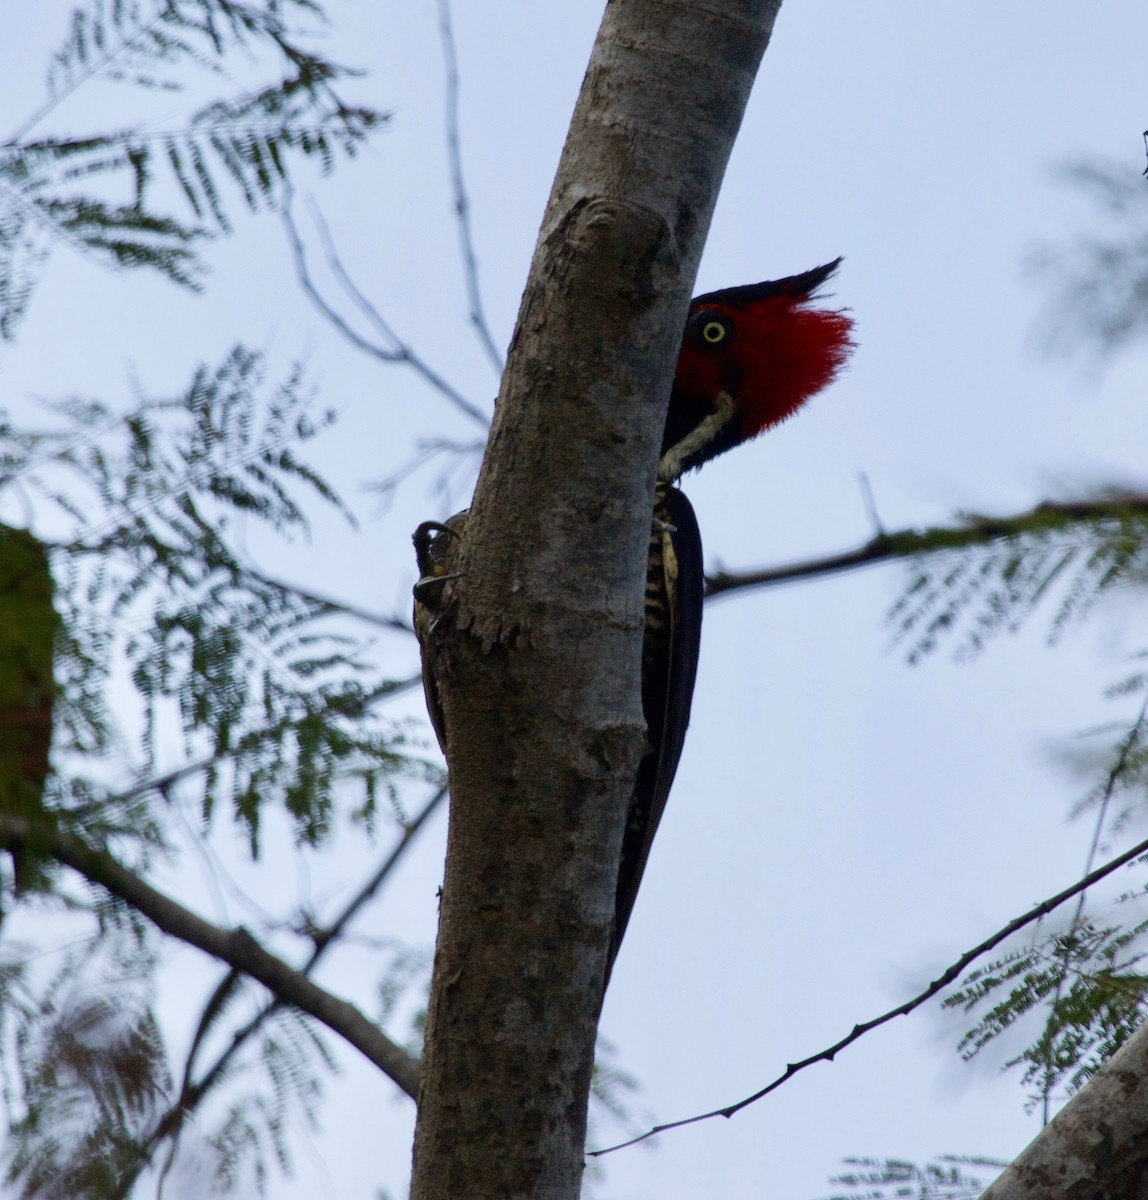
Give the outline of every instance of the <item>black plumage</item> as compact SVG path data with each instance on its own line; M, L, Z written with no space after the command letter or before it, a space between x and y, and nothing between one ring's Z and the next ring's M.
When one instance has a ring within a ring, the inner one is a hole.
M649 747L640 762L625 826L615 905L615 921L607 961L607 982L633 909L640 883L679 763L690 714L699 653L704 592L704 576L700 531L689 499L675 487L659 483L648 551L642 667L642 701Z

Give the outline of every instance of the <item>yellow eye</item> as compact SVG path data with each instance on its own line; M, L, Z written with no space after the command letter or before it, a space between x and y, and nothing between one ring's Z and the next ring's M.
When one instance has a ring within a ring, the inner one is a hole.
M733 331L730 321L722 315L711 310L703 310L693 314L687 325L687 334L695 343L705 347L715 347L723 344L729 339Z

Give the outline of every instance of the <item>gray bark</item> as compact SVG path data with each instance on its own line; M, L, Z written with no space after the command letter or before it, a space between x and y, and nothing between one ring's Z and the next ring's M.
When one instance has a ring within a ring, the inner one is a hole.
M644 740L639 684L643 586L656 462L677 344L718 188L780 0L727 0L721 6L668 0L611 0L593 52L540 234L468 523L433 639L447 739L452 799L447 863L419 1099L411 1200L577 1197L582 1173L587 1098L625 811Z
M1144 1200L1148 1195L1148 1024L1142 1026L984 1193L981 1200Z

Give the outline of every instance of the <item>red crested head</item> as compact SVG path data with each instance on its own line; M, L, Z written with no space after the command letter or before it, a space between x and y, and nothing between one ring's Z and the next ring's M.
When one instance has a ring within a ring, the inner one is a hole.
M662 447L659 475L668 481L785 420L838 375L853 347L853 321L845 312L808 307L841 263L840 258L828 264L784 279L711 292L692 300L676 370Z

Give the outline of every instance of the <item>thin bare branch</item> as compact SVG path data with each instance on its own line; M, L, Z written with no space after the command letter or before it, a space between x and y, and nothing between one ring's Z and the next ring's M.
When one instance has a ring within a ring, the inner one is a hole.
M364 906L374 897L400 861L408 847L428 820L436 811L447 795L447 787L439 786L413 821L406 825L402 834L390 853L375 873L345 907L341 914L327 927L314 933L315 949L304 970L309 972L317 962L328 945L339 938L347 926Z
M140 1169L149 1161L154 1150L161 1142L176 1134L205 1097L224 1076L225 1070L236 1054L270 1017L284 1006L284 1001L278 998L265 1005L245 1024L234 1031L228 1044L196 1081L191 1078L197 1052L202 1042L201 1033L197 1033L187 1057L179 1097L157 1122L149 1136L141 1143L139 1161ZM374 874L344 908L331 924L313 934L315 947L300 973L309 976L329 946L335 943L349 924L367 902L375 896L421 830L438 809L448 792L444 786L438 788L413 820L405 826L397 842ZM205 1030L218 1006L230 993L240 975L234 969L225 975L216 988L200 1023L201 1032Z
M488 416L450 384L401 339L352 281L336 251L329 229L318 210L312 205L312 212L329 266L337 281L375 329L382 341L377 343L361 335L323 296L310 272L302 239L292 213L292 196L289 189L281 213L293 256L300 285L318 309L353 345L383 362L407 365L467 417L486 428L489 424Z
M354 282L343 264L326 221L318 207L312 202L310 207L328 263L336 279L367 319L373 324L380 334L392 343L399 360L407 364L469 416L484 427L489 427L489 416L465 398L434 370L396 333Z
M769 586L835 574L890 560L962 548L1049 529L1064 523L1087 523L1098 519L1148 515L1148 492L1121 492L1091 500L1066 502L1046 501L1025 512L1005 517L989 517L973 514L961 518L961 524L881 533L856 549L770 568L741 572L716 571L707 575L706 598L711 599L736 591Z
M52 832L17 817L0 814L0 842L8 849L34 848L107 890L147 918L163 932L197 948L263 984L277 997L314 1017L351 1044L413 1099L417 1093L418 1062L391 1040L355 1006L313 983L300 971L270 953L243 927L224 929L210 923L151 886L105 851L92 847L67 832Z
M419 439L415 452L388 475L367 484L365 489L379 497L384 510L388 507L399 485L436 458L443 456L449 461L440 474L434 486L434 492L449 503L454 478L461 475L465 470L482 451L485 445L485 439L463 441L443 438Z
M469 305L469 318L497 374L501 375L505 363L495 343L486 318L481 297L478 268L469 216L470 207L462 165L459 113L460 80L449 0L439 0L440 33L443 50L445 71L447 144L454 198L454 209L459 232L460 246Z
M641 1142L659 1133L718 1117L729 1118L773 1092L795 1075L817 1062L834 1060L836 1055L868 1033L899 1016L908 1015L956 981L972 963L1023 928L1046 915L1125 865L1148 853L1148 838L1012 921L958 959L937 979L915 997L880 1016L855 1026L850 1033L829 1047L798 1062L789 1064L783 1073L763 1088L736 1103L695 1116L655 1126L638 1136L612 1146L589 1152L591 1157L598 1157Z
M242 577L285 594L294 596L328 613L345 615L389 631L413 634L414 630L410 621L397 615L389 615L362 608L344 600L274 577L246 564L232 562L230 569L236 570ZM121 548L118 536L101 538L98 542L48 541L42 543L51 549L64 551L73 555L103 555Z
M361 608L348 602L293 583L289 583L268 575L253 567L242 565L241 569L244 575L260 583L290 595L294 595L331 613L339 613L393 632L413 634L413 626L409 620L393 615L388 615Z

